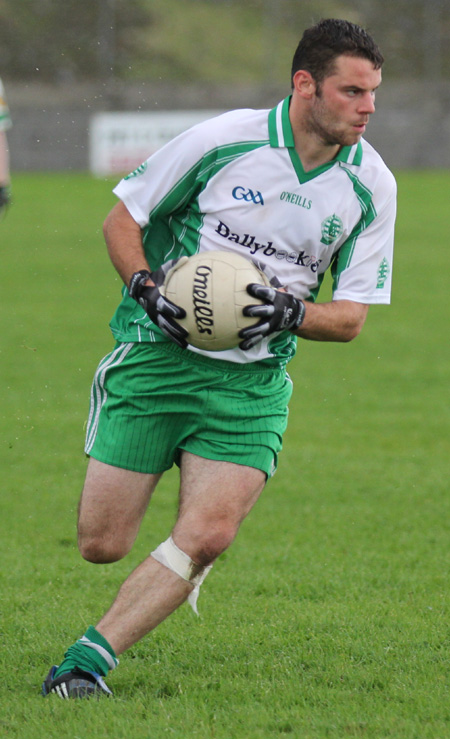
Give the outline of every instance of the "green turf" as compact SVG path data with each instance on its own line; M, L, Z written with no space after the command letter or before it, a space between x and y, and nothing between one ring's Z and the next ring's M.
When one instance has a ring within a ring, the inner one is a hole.
M13 206L0 226L2 268L0 366L3 401L0 415L1 523L0 737L151 738L263 739L287 735L304 739L443 739L450 736L450 647L448 574L450 566L448 472L449 412L448 406L449 360L447 282L449 228L445 213L450 174L445 172L399 173L399 210L392 307L372 308L363 334L349 346L302 342L290 369L296 387L279 471L244 525L233 547L221 557L202 589L199 620L185 606L121 658L121 665L107 680L117 695L113 701L69 702L39 697L41 679L67 646L102 615L125 576L169 531L176 508L176 473L171 471L162 481L133 551L123 562L101 568L81 561L75 543L76 506L86 467L83 440L91 377L98 360L112 345L107 323L119 296L120 283L106 257L101 234L102 219L112 205L111 183L80 174L15 176Z

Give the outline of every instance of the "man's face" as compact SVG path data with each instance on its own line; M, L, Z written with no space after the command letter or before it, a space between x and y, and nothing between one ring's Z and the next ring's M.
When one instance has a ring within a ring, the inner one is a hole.
M381 81L381 69L374 69L372 62L364 58L342 55L336 59L334 70L329 76L325 78L315 93L309 113L308 126L309 131L319 137L324 144L346 146L353 145L358 142L364 133L370 116L375 111L375 92Z

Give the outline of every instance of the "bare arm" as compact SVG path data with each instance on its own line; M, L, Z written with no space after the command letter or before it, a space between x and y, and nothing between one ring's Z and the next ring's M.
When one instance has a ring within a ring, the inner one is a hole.
M306 312L302 324L295 333L301 338L318 341L325 341L348 342L355 338L360 332L365 322L368 311L368 305L347 300L341 300L332 302L316 304L305 302Z
M0 186L6 187L10 185L9 153L7 139L5 131L0 131Z
M115 268L127 286L133 274L138 271L145 269L151 271L144 253L142 239L141 228L132 217L124 204L120 201L109 213L104 223L103 231L110 258Z
M184 309L175 305L164 297L148 274L136 274L144 270L150 273L151 269L145 256L143 245L141 228L131 215L124 204L120 201L110 212L105 220L103 230L110 258L115 268L128 288L130 297L140 304L150 318L170 339L183 348L187 346L187 331L174 320L186 316Z

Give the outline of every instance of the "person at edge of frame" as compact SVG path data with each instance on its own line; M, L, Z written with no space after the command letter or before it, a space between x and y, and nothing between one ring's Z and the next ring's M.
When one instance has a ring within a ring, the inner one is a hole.
M11 128L12 124L9 109L6 101L3 84L0 77L0 214L5 211L6 207L10 204L11 198L11 189L10 166L9 151L6 131Z
M298 339L344 342L352 341L363 327L370 304L390 303L396 185L393 175L363 135L375 107L375 93L381 81L382 54L371 36L362 28L342 19L324 19L305 31L292 59L292 92L272 110L235 110L199 124L175 138L119 183L114 190L120 200L105 219L104 232L109 255L124 284L122 300L111 322L116 348L101 361L94 378L85 449L90 458L79 508L78 541L82 557L95 564L118 561L130 551L160 475L176 463L180 469L179 511L171 534L128 576L106 614L66 651L63 661L51 668L42 686L42 694L56 693L62 698L113 694L103 678L118 664L118 656L151 631L188 599L195 611L199 587L218 556L227 549L276 468L292 386L285 367L295 353ZM205 352L187 344L185 331L177 321L185 312L162 296L159 290L169 265L181 257L215 249L233 250L255 260L271 279L271 286L248 285L247 291L263 303L243 310L256 321L242 332L239 347L221 352ZM330 302L315 302L325 271L332 269L334 293Z

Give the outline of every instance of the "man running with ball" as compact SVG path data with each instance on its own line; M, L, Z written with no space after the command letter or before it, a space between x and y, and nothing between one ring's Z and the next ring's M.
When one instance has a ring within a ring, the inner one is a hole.
M291 94L272 110L235 110L201 124L178 136L117 185L118 202L105 220L104 233L110 257L124 283L122 299L110 325L117 345L101 362L94 378L86 444L90 459L79 508L78 539L81 556L93 563L110 563L129 553L158 480L175 462L180 468L179 512L171 532L126 579L107 613L68 649L59 665L52 667L43 685L44 694L55 693L64 698L111 694L103 678L117 665L119 656L158 625L188 599L195 609L199 588L217 557L228 548L276 468L292 386L285 368L294 355L298 339L346 342L356 337L363 327L370 304L388 304L390 297L396 188L393 176L363 136L374 107L384 59L372 38L361 28L347 21L328 19L306 30L293 57ZM207 352L187 345L185 332L177 322L184 312L159 293L167 263L174 259L217 248L252 258L265 269L273 287L248 285L248 293L263 300L263 306L246 309L257 325L242 330L240 346L221 352ZM327 268L333 271L333 294L331 302L315 302Z

